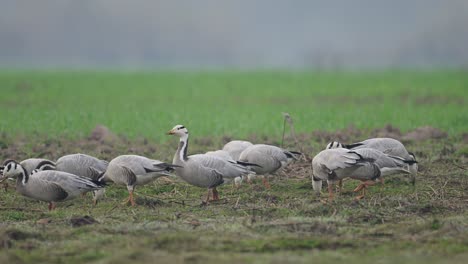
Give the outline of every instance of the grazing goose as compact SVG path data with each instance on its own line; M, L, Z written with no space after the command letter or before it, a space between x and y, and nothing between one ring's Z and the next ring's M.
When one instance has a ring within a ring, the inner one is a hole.
M395 139L391 138L372 138L363 141L351 144L346 145L335 141L331 142L327 145L326 149L341 148L352 149L369 148L376 149L386 154L394 156L400 157L406 160L412 160L415 162L409 165L409 170L413 176L417 174L418 166L415 155L412 153L407 151L404 145L399 141Z
M39 171L46 170L55 170L56 164L53 162L47 159L37 158L31 158L21 161L20 164L21 166L26 169L26 170L29 176L34 169L38 169Z
M259 165L251 168L255 173L259 175L272 174L281 169L285 167L293 160L297 159L295 155L301 154L297 152L288 151L278 147L270 145L258 144L246 148L240 155L239 161L249 163L257 164ZM262 181L266 188L271 188L266 178L263 176Z
M55 209L55 202L59 202L73 199L81 194L103 188L103 183L95 181L69 173L52 170L39 171L31 175L28 174L25 168L14 160L10 160L5 163L4 174L7 177L16 177L16 191L24 196L42 201L49 202L49 210Z
M356 198L361 199L364 195L366 186L375 185L375 180L387 175L400 172L409 173L407 169L407 164L413 161L408 161L396 156L391 156L377 150L368 148L363 148L354 150L350 150L343 148L338 148L334 149L327 149L322 151L315 156L312 161L312 167L313 173L312 177L313 189L318 193L321 191L322 181L327 180L328 184L329 200L333 200L333 195L332 186L335 182L347 177L364 181L354 191L363 190L363 195Z
M162 176L170 176L170 172L173 171L174 165L136 155L122 155L115 158L109 163L106 171L103 176L105 180L109 179L115 183L121 185L126 185L129 193L129 196L125 203L131 202L132 207L136 205L134 198L134 190L136 186L147 184Z
M204 154L207 155L214 156L220 158L221 158L231 163L235 163L244 166L258 166L260 165L248 163L239 161L237 161L231 157L231 156L228 151L222 150L217 150L215 151L209 151ZM234 180L234 185L237 187L239 187L243 180L243 178L241 177L236 177ZM255 172L251 171L249 175L255 175Z
M49 160L40 158L32 158L21 161L20 164L23 168L25 168L28 175L32 173L35 170L39 171L44 170L51 170L55 169L55 163ZM6 182L7 178L9 177L6 177L1 180L1 182L5 181L3 185L4 190L7 191L9 185L7 181ZM4 162L5 165L8 161L12 161L8 160Z
M101 160L89 155L83 154L69 154L71 155L66 155L58 159L56 163L56 170L70 173L76 175L91 179L97 182L106 170L109 163L107 161ZM101 189L93 192L93 203L97 204L98 199L104 195L105 189Z
M213 200L219 200L219 196L216 187L224 183L224 179L233 179L247 175L251 172L248 167L212 155L200 154L187 156L189 132L183 125L176 125L174 128L167 132L168 135L174 135L180 138L178 148L174 156L173 163L180 166L175 168L176 175L180 177L185 181L197 187L208 188L208 192L205 202L208 203L210 198L211 193L213 196Z
M251 142L247 141L238 140L234 140L227 143L223 146L222 150L227 152L235 161L239 160L240 155L244 149L245 150L248 146L249 147L253 145Z

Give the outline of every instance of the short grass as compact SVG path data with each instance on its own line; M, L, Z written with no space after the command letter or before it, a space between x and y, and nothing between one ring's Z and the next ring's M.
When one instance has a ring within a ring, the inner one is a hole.
M6 192L0 189L0 263L155 263L220 263L286 263L338 263L465 263L468 256L468 186L466 133L468 129L468 73L460 71L345 73L249 72L167 72L145 73L89 72L35 72L2 70L0 74L0 158L22 159L38 156L54 159L69 153L87 153L108 160L120 154L137 154L170 161L177 145L175 138L165 136L164 132L181 122L191 130L190 154L219 148L227 138L244 138L259 143L265 142L279 144L283 123L281 111L289 112L294 118L300 146L296 145L287 136L286 144L292 148L304 150L307 158L288 167L284 176L271 178L272 189L266 190L259 183L234 190L229 184L220 188L221 201L207 206L199 206L206 191L192 186L175 178L158 180L154 183L138 189L137 208L119 204L127 195L125 188L109 186L104 199L95 207L91 206L89 197L59 204L57 211L48 212L46 204L25 199L10 189ZM363 133L347 135L349 142L370 136L369 130L389 123L405 131L421 126L430 125L449 132L449 138L407 143L408 148L417 155L421 169L415 187L402 175L389 178L384 186L371 187L368 197L358 202L353 201L355 182L345 181L345 192L332 204L323 205L313 194L310 179L310 158L324 147L325 139L310 133L315 130L333 131L353 125ZM101 141L88 140L87 136L96 124L103 124L122 137ZM75 226L76 221L85 221L87 215L98 222L89 225Z
M200 205L206 190L191 186L175 178L163 179L137 189L137 208L120 204L128 196L126 188L112 185L107 188L106 197L94 208L89 197L61 203L55 211L48 212L46 203L32 201L15 194L13 190L0 191L0 263L152 263L156 262L169 263L282 263L286 262L305 263L315 262L326 263L344 262L349 263L465 263L468 256L468 210L466 189L468 185L466 156L453 151L459 143L452 138L407 145L419 156L420 172L414 187L404 175L387 178L385 185L370 188L368 196L360 201L354 201L352 190L357 183L351 180L345 182L344 191L332 204L323 204L312 192L310 177L310 160L296 162L286 169L285 174L271 178L272 189L266 190L259 181L253 185L244 185L237 191L228 184L219 188L222 200L207 206ZM84 144L80 141L57 140L49 143L49 150L61 146L57 153L45 152L43 142L16 143L7 147L21 149L20 153L37 152L48 153L46 157L55 158L63 153L77 152L90 153L103 157L114 156L125 151L151 156L152 149L157 148L157 156L164 157L172 155L176 142L168 142L158 145L151 143L145 145L140 141L107 142ZM191 150L202 151L217 148L217 142L198 144L194 139ZM300 142L312 156L324 142L307 141ZM86 215L97 221L89 225L75 226L77 217L83 222ZM112 150L101 153L94 152L110 146Z
M362 73L328 72L320 73L275 71L237 72L98 72L82 71L74 72L60 71L54 72L14 71L2 70L0 74L0 131L9 134L64 136L70 138L87 135L96 124L104 124L114 132L133 138L144 137L159 142L165 140L164 133L178 123L188 126L194 136L212 136L227 135L242 137L254 134L258 135L279 136L282 131L282 112L288 112L295 118L297 131L307 133L317 129L332 130L353 125L361 129L380 127L390 123L405 131L424 125L438 127L452 134L468 131L468 73L463 71L406 72L397 71Z

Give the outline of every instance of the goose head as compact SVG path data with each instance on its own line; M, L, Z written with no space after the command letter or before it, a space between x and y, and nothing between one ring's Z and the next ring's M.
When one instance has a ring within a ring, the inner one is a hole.
M43 160L45 161L41 161L36 167L36 170L41 171L50 170L54 170L56 169L55 164L50 161L46 160Z
M4 162L4 166L3 173L4 177L13 178L11 177L16 177L20 175L26 171L24 169L17 161L13 160L8 160Z
M326 147L326 149L344 148L344 145L342 143L335 141L333 141L329 143L328 144Z
M186 126L180 125L176 125L175 127L167 132L168 135L175 135L179 137L189 136L188 135L188 130L184 127Z

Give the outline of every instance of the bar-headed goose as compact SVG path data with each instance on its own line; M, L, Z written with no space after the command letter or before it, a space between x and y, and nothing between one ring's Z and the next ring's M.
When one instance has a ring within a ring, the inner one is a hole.
M64 172L52 170L39 171L30 176L27 172L26 169L14 160L10 160L5 163L4 174L6 177L17 178L16 183L16 191L24 196L42 201L49 202L49 210L55 209L55 202L59 202L73 199L83 193L103 188L103 183L95 181L76 175Z
M125 185L129 193L129 196L125 203L131 202L132 207L136 205L134 198L134 190L136 186L147 184L162 176L170 176L170 172L177 166L159 161L136 155L122 155L115 158L109 163L106 171L103 176L106 181L108 179L119 185Z
M214 151L209 151L204 154L207 155L214 156L220 158L221 158L231 163L235 163L245 167L248 168L247 166L258 166L260 165L237 161L232 158L232 157L229 152L228 152L224 150L218 150ZM234 180L234 184L237 188L238 187L240 186L243 180L243 177L236 177ZM255 171L251 171L250 170L249 175L255 175Z
M36 169L40 171L45 170L55 170L56 165L54 162L47 159L37 158L32 158L21 161L20 165L27 170L28 176L32 171Z
M406 160L410 160L415 161L409 165L409 170L413 176L417 174L418 166L414 153L408 152L404 145L399 141L395 139L391 138L372 138L363 141L351 144L344 144L335 141L331 142L327 145L326 149L340 148L353 149L370 148L378 150L386 154L394 156L400 157Z
M54 162L47 159L37 158L30 158L25 160L24 160L19 163L23 168L25 168L27 174L29 175L34 172L32 171L50 170L54 170L55 168L55 164ZM8 182L6 181L8 177L6 177L1 180L6 182L3 185L3 187L6 191L9 186ZM9 161L11 161L12 160L7 160L3 163L5 164Z
M174 128L167 132L168 135L174 135L180 138L178 148L173 159L173 164L181 166L175 168L176 175L180 177L185 181L195 186L203 188L209 188L205 202L208 203L210 198L211 193L213 196L213 200L219 200L219 196L216 187L224 183L224 179L233 179L247 175L250 173L250 169L245 166L211 155L199 154L187 156L189 132L183 125L176 125Z
M107 168L109 162L99 159L89 155L83 154L77 153L79 154L72 154L63 156L58 159L56 163L56 170L70 173L76 175L88 178L94 181L99 181L101 176L103 175ZM102 197L106 189L101 189L99 190L93 191L93 203L96 204L100 197Z
M298 155L301 153L285 150L276 146L261 144L256 144L246 148L240 155L239 161L249 163L257 164L259 166L252 166L251 169L258 175L263 175L262 181L266 188L270 188L270 186L266 178L265 179L266 174L272 174L285 167L293 160L297 159L296 155Z
M223 146L222 150L227 152L235 161L239 160L240 155L244 149L245 150L248 146L249 147L253 145L251 142L247 141L238 140L234 140L227 143Z
M320 193L322 181L326 180L328 183L329 201L333 199L333 195L332 186L335 182L347 177L364 181L354 191L363 190L363 195L357 197L358 199L364 197L366 187L375 184L375 180L383 176L401 172L406 173L410 173L407 169L407 164L412 161L407 161L399 157L387 155L380 151L374 149L366 148L351 150L343 148L337 148L335 149L327 149L322 151L315 156L312 161L312 167L313 173L312 178L313 188L315 192Z

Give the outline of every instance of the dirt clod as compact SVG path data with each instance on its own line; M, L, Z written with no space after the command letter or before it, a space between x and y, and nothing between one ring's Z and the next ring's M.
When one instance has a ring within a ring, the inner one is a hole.
M419 127L403 136L402 139L404 141L422 141L430 139L442 139L447 138L448 134L440 129L429 126L425 126L423 127Z
M81 226L95 224L99 222L90 216L85 216L83 217L75 217L70 219L70 223L72 226L73 227L79 227Z
M102 125L97 125L92 131L89 137L89 139L90 139L98 141L111 141L115 139L116 137L116 135L111 132L106 126Z

